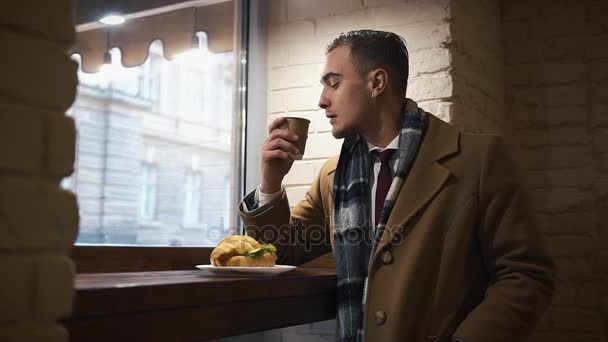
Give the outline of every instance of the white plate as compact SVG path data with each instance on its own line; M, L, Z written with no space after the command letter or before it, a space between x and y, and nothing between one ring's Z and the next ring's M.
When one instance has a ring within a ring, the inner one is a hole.
M221 266L215 266L207 264L208 265L196 265L197 268L204 271L205 273L209 274L227 276L275 276L292 270L296 268L296 266L288 265L276 265L273 267L243 267Z

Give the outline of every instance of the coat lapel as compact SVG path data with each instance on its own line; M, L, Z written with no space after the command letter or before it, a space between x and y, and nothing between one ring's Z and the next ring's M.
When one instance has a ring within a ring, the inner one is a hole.
M433 115L429 115L429 124L418 153L413 165L399 193L376 251L372 257L372 266L375 259L386 245L390 242L401 227L405 227L410 219L429 202L441 189L450 176L451 172L437 161L458 152L459 148L459 132Z

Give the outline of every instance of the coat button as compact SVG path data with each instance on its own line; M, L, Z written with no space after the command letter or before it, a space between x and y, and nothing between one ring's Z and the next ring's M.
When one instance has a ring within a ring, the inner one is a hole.
M382 254L382 262L386 265L388 265L392 263L393 261L393 257L391 252L389 251L387 251Z
M381 310L380 310L375 313L375 321L377 325L383 325L385 322L387 317L385 312Z

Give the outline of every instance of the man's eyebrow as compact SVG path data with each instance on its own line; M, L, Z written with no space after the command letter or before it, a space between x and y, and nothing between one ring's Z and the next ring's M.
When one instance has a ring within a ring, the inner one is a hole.
M342 76L343 76L342 74L334 72L327 72L321 79L321 81L320 81L322 84L327 82L331 77Z

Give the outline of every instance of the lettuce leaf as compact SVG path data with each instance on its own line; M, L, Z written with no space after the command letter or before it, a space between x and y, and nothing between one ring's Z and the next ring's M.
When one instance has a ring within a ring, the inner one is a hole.
M271 254L272 255L276 255L276 248L274 245L270 244L264 244L259 248L246 252L242 254L241 255L253 258L258 258L267 253Z

